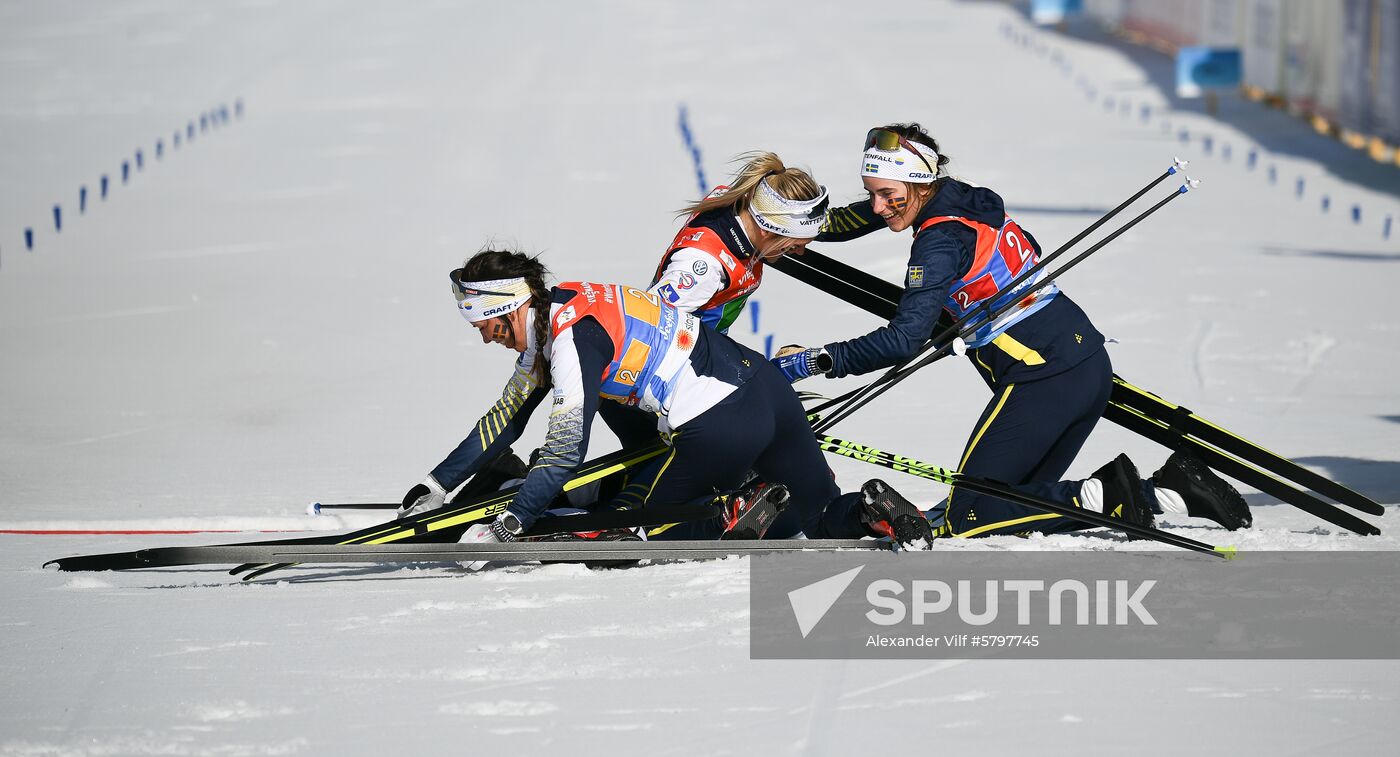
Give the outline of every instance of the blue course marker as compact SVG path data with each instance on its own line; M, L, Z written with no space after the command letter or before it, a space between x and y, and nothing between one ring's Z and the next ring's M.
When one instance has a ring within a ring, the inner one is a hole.
M34 237L32 228L26 227L24 231L26 250L33 251L34 247Z
M186 129L186 136L187 140L192 140L195 135L195 126L193 121L188 121Z
M1351 214L1352 218L1354 224L1359 224L1361 220L1361 207L1358 205L1353 205L1351 210Z
M1305 181L1303 177L1298 177L1296 184L1296 196L1300 199L1303 195L1305 187Z
M1231 146L1227 143L1222 145L1222 157L1224 161L1228 162L1231 158L1232 154L1232 150Z
M1205 136L1203 139L1203 149L1206 154L1209 155L1212 153L1213 147L1213 137L1209 136Z
M749 311L751 315L751 327L752 333L757 334L759 329L759 302L755 300L750 300L748 303Z
M774 335L772 334L765 335L764 350L765 357L771 360L773 356L773 349Z
M79 208L80 214L85 213L87 202L87 187L84 185L80 186L79 195Z
M61 232L62 228L62 216L61 205L55 204L53 208L53 215L55 230L57 232Z
M163 151L164 149L163 140L157 140L155 144L155 151L156 159L159 160L163 158Z
M201 114L199 118L199 123L200 131L203 132L207 131L208 127L208 118L207 114Z
M101 199L105 200L108 194L109 180L107 175L103 174L100 179L100 193Z
M1388 215L1385 219L1383 226L1383 239L1390 239L1392 229L1393 217Z
M135 161L136 167L138 171L143 170L144 158L142 150L138 149L135 152Z
M130 174L130 166L128 161L122 161L122 183L124 184L128 183L129 178Z
M1246 164L1248 168L1252 170L1256 166L1258 155L1257 150L1251 149L1248 154Z
M1321 201L1321 208L1324 213L1329 211L1331 202L1329 195L1323 195Z
M1268 179L1270 184L1275 184L1277 181L1277 171L1276 166L1270 164L1268 171Z
M241 119L244 113L244 104L241 98L235 101L235 118Z
M178 129L173 133L173 147L177 149L181 146L181 135Z

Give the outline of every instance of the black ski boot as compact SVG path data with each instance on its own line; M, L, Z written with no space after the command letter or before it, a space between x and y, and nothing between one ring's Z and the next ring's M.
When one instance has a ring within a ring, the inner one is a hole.
M1151 503L1147 501L1141 480L1135 466L1125 453L1118 456L1090 476L1102 483L1103 516L1149 528L1154 526L1154 518Z
M874 536L889 536L907 549L932 549L933 536L929 522L923 512L884 482L873 478L861 487L862 521Z
M1180 495L1186 506L1189 516L1209 519L1232 531L1241 528L1249 528L1252 524L1252 516L1248 506L1237 490L1227 482L1215 474L1200 458L1186 451L1177 451L1172 454L1151 479L1158 488L1171 489Z
M759 540L789 503L789 493L786 487L781 485L769 485L763 482L757 482L729 496L725 505L725 531L720 535L720 540Z

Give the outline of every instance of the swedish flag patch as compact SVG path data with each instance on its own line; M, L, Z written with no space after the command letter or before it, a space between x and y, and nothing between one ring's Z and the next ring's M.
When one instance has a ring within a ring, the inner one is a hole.
M922 288L924 281L924 270L922 266L909 266L907 276L907 288Z

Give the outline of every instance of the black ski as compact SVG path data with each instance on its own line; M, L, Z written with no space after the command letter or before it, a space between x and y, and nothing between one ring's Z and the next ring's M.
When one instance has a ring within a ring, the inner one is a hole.
M1340 503L1369 514L1383 515L1385 511L1381 504L1343 485L1329 479L1197 415L1187 408L1176 405L1146 390L1131 384L1115 374L1113 378L1112 401L1166 423L1175 431L1200 439L1255 465L1270 468L1283 477Z
M866 539L836 540L706 541L529 541L481 544L436 543L416 544L294 544L258 545L254 544L151 548L133 552L129 568L151 568L248 563L268 564L393 563L513 560L517 561L568 562L607 560L686 560L719 558L736 555L848 550L891 550L891 542ZM68 561L56 561L64 571L98 570Z

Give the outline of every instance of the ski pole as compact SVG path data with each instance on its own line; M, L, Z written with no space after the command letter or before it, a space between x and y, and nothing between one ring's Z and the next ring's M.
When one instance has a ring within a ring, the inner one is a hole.
M991 304L1012 292L1025 281L1039 272L1065 252L1102 226L1167 178L1185 169L1190 162L1174 158L1172 166L1117 206L1102 216L1071 239L1043 258L1034 266L1018 275L1015 279L992 296L983 301L979 307L964 314L961 318L924 344L916 355L895 366L885 374L886 378L917 360L932 347L962 336L965 325L975 317L986 314ZM816 409L822 410L851 398L862 390L857 389ZM1046 278L1053 281L1061 272ZM874 293L865 292L865 296L876 297ZM986 322L993 320L992 316L982 319ZM794 263L800 264L802 260L798 259Z
M864 446L823 434L817 434L818 445L825 451L928 479L953 487L961 488L1055 514L1095 526L1114 529L1132 536L1226 559L1232 559L1236 553L1234 547L1218 547L1159 529L1115 519L1094 511L1070 506L1023 492L1001 482L972 476Z
M403 505L399 503L341 503L327 504L316 502L307 506L307 515L319 515L324 510L336 509L355 510L382 510L397 509Z
M894 368L869 384L832 402L843 402L835 411L816 425L816 430L821 433L848 416L919 369L945 356L956 348L964 336L960 335L952 341L944 343L928 355L909 365ZM1053 276L1047 276L1032 289L1027 296L1050 284L1057 278L1094 253L1173 200L1189 191L1197 182L1188 178L1188 182L1074 258L1055 272ZM1020 299L1011 299L991 312L986 322L994 322L996 318L1019 304ZM964 327L963 334L972 334L979 325ZM825 409L819 406L815 411Z

